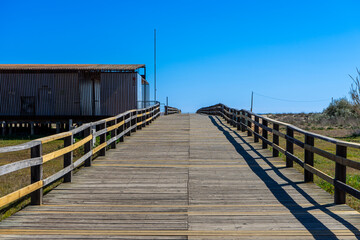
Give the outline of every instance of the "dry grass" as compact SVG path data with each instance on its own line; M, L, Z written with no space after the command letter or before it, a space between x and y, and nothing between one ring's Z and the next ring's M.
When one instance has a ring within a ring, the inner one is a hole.
M30 184L30 168L20 170L1 176L0 177L0 196L4 196ZM26 150L0 154L0 165L4 165L10 163L31 158L30 157L30 149ZM29 204L30 200L28 196L20 200L13 203L9 206L4 207L0 211L0 220L4 219L16 212L24 207ZM57 158L45 163L43 166L43 178L46 178L54 174L63 168L63 157L59 157ZM59 140L50 142L43 145L43 155L57 150L63 148L63 140ZM8 139L6 140L0 140L0 147L10 146L24 143L30 141L30 139ZM44 195L63 181L61 179L44 188ZM74 161L83 155L83 148L79 148L74 151ZM40 135L35 138L41 137Z
M314 167L332 177L336 176L335 175L335 162L334 162L316 154L314 154ZM359 170L353 169L349 167L347 169L347 184L359 190L360 190L360 174ZM315 139L315 146L321 149L334 154L336 153L336 145L319 139ZM336 129L336 135L342 137L335 137L344 141L356 142L360 143L360 136L349 136L347 131L343 131L339 128ZM323 189L332 194L334 194L334 186L330 184L318 177L314 175L314 183L321 187ZM360 200L357 199L348 194L347 193L346 199L346 203L351 207L359 211L360 211ZM360 161L360 150L352 148L347 148L347 158L356 161ZM304 160L304 149L301 148L294 144L294 155L303 160ZM334 137L334 128L329 129L318 129L316 132L326 136ZM304 135L296 132L294 132L294 137L300 141L304 142ZM280 137L279 140L279 145L284 149L286 149L286 140ZM304 171L302 167L294 163L294 168L303 173ZM279 153L281 157L285 162L286 158L283 154ZM280 129L281 132L286 133L285 127L284 129ZM272 139L272 135L273 134L269 133L269 139ZM301 124L291 123L300 127L301 127Z

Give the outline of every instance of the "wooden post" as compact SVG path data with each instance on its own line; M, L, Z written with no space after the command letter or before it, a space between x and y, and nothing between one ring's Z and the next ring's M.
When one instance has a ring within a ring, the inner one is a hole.
M141 117L137 117L138 114L142 114L143 112L144 111L137 110L136 113L137 123L140 122L142 122L142 115ZM142 130L142 123L140 126L139 124L136 128L140 130L141 128Z
M152 107L151 109L150 107L150 110L151 114L150 112L149 117L153 117L155 115L155 111L152 110L155 110L156 107ZM153 119L148 122L150 123L155 120Z
M259 138L257 134L259 134L259 126L255 124L254 125L254 133L255 131L254 136L254 142L259 142ZM259 117L257 116L255 116L255 122L258 123L259 123Z
M85 154L91 151L92 151L92 146L93 146L92 142L93 140L90 141L84 144L84 152ZM92 156L91 156L85 160L85 167L90 167L92 164ZM90 126L84 130L84 137L86 137L90 135L91 135L91 126Z
M110 131L111 138L115 137L116 135L116 130L118 129L114 129ZM112 149L116 149L116 141L114 141L110 144L110 148ZM117 120L116 118L112 121L114 126L115 125L117 124Z
M64 168L68 166L73 164L73 151L70 152L65 154L64 155L63 159L64 161ZM64 147L65 147L69 146L73 144L73 135L69 136L64 138ZM64 182L71 182L72 180L72 171L71 171L64 175Z
M237 111L236 114L237 114L236 119L237 126L237 130L241 130L241 123L240 125L241 121L240 112L242 111Z
M262 130L262 134L263 138L268 139L268 132L267 130L263 128ZM262 147L263 149L267 149L268 145L266 141L263 140L262 143ZM267 127L268 125L268 121L263 119L262 120L262 124Z
M307 164L311 166L314 166L314 153L310 151L305 149L304 152L304 160L305 164ZM304 168L304 181L307 182L313 182L313 173L312 173L308 171ZM314 146L314 137L306 135L305 136L305 144L312 146Z
M232 126L236 127L236 112L234 109L232 112L232 118L233 122L232 120Z
M137 125L137 114L136 116L137 112L138 111L134 111L131 113L131 117L134 119L131 120L132 124L130 125L135 126ZM137 131L137 127L135 127L130 131L135 132ZM134 117L136 118L133 118Z
M241 124L242 122L241 127L241 131L244 132L246 131L245 124L246 122L245 117L245 113L242 109L241 111Z
M8 133L10 137L13 133L12 123L11 122L8 126Z
M2 124L2 136L5 136L6 134L6 124L5 120Z
M342 190L337 186L336 181L340 181L341 182L346 183L346 166L339 164L341 163L336 163L335 170L335 184L334 200L335 204L344 204L346 201L346 192ZM336 155L342 157L346 158L347 156L347 147L339 145L336 145Z
M35 134L34 126L34 122L30 122L30 134L31 136Z
M73 120L71 119L69 119L68 128L69 131L73 129Z
M122 133L125 129L125 123L123 124L119 127L119 133ZM123 135L119 138L119 142L124 142L124 135ZM119 121L122 122L125 118L125 116L121 116L123 117L120 117Z
M106 132L104 133L99 136L100 140L100 144L102 144L106 142ZM100 150L99 151L99 156L105 156L106 154L106 147L105 147ZM103 123L98 125L99 126L99 130L105 129L106 127L106 122Z
M247 130L247 136L252 136L252 133L250 129L251 129L252 125L251 121L247 119L247 124L248 128L251 128ZM247 112L247 116L250 120L252 117L251 113Z
M31 169L31 184L35 183L43 179L43 166L41 163L40 165L32 166ZM31 205L40 205L42 204L43 190L42 188L39 189L31 193ZM35 158L43 156L42 155L42 145L40 142L40 144L31 148L31 158Z
M224 113L226 117L226 122L229 123L229 121L228 116L229 118L228 113L229 110L227 108L223 108L227 111L225 112L224 110Z
M147 123L146 121L148 117L148 114L146 114L147 110L146 109L142 111L143 114L141 118L140 117L142 124L141 125L142 127L146 127L147 124L148 126L150 122L148 121Z
M293 154L293 143L287 139L286 140L286 151L292 154ZM291 129L291 128L287 126L286 129L286 135L293 138L294 136L293 129ZM293 162L287 155L286 157L286 167L291 167L293 166Z
M126 123L126 129L125 127L126 130L130 128L131 126L132 121L131 120L131 115L133 114L130 113L126 115L126 120L130 120ZM131 131L128 131L126 135L127 136L131 136Z
M273 132L273 141L274 145L277 145L278 147L279 143L279 136L277 135ZM273 147L273 151L272 149L273 155L271 156L275 157L278 157L279 155L279 151ZM273 129L277 131L279 131L279 125L275 123L273 123Z

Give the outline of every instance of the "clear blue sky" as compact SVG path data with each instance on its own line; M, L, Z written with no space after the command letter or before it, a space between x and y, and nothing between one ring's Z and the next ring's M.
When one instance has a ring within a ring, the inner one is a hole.
M170 105L181 108L185 112L194 112L197 108L220 102L239 108L249 108L251 91L272 97L299 101L329 99L321 102L284 102L255 95L254 112L302 112L321 111L329 102L332 97L336 98L348 96L351 80L347 74L355 75L356 67L360 67L360 1L287 1L153 1L47 1L14 1L0 0L0 63L145 63L147 67L148 80L153 88L153 29L157 28L157 71L158 99L164 103L168 95Z

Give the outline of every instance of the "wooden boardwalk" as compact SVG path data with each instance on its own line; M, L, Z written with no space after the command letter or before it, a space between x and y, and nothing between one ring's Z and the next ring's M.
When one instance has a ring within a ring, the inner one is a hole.
M333 197L312 183L303 183L303 175L292 168L287 168L281 159L271 157L271 151L261 149L261 145L252 143L252 138L228 125L218 117L182 114L178 115L162 116L149 126L129 137L115 149L108 151L106 156L97 158L91 167L82 169L74 175L73 182L62 184L45 196L41 206L29 206L0 223L0 239L203 239L359 239L360 216L358 212L345 205L333 205Z

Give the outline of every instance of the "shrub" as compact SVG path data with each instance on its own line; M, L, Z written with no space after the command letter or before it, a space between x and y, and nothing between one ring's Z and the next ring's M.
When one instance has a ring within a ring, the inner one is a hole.
M329 105L325 110L324 108L323 114L324 114L329 117L341 117L345 118L356 117L357 113L356 115L355 109L353 104L349 102L346 98L342 98L338 99L329 104Z
M351 99L352 97L353 104L355 108L355 110L360 116L360 82L359 78L360 74L360 72L357 68L357 74L359 74L355 77L351 77L353 76L349 75L352 80L353 80L353 84L351 86L350 93Z

